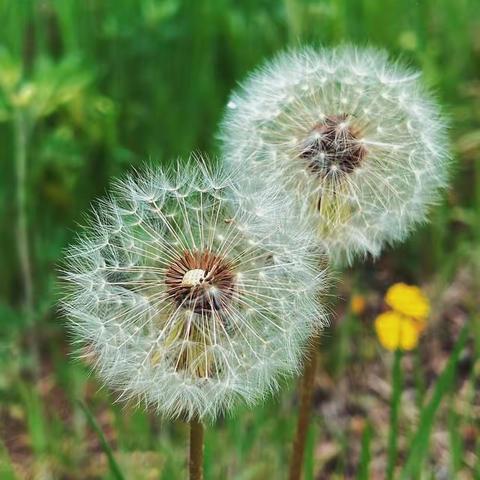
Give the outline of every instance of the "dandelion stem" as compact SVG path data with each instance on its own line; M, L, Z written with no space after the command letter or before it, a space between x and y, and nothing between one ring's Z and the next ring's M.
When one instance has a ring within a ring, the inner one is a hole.
M189 471L189 476L190 480L203 480L203 464L204 442L204 428L201 422L195 419L190 421L190 448Z
M315 335L312 339L308 352L308 356L305 363L300 387L299 408L299 412L296 435L294 440L289 477L290 480L299 480L301 476L303 464L306 441L311 415L315 375L317 364L317 352L320 339L320 335Z

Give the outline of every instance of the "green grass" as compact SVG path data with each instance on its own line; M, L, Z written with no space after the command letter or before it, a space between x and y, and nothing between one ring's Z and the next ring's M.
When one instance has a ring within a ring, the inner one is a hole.
M7 480L16 480L16 476L7 450L3 442L0 446L0 478Z
M409 452L400 477L403 480L411 478L418 478L422 464L426 457L426 452L428 451L429 441L435 416L438 409L445 394L451 390L454 382L457 363L461 354L467 337L468 331L467 327L464 327L443 371L439 377L433 390L431 399L420 412L420 421L416 432L411 440ZM455 448L452 448L453 457L455 460Z
M186 426L162 421L152 413L113 403L113 396L100 387L84 365L71 359L64 322L55 306L58 300L57 273L63 250L76 233L91 202L104 193L111 179L147 161L164 165L195 150L219 154L215 136L229 92L255 66L284 47L303 44L334 45L345 42L379 46L424 71L425 82L434 89L450 121L453 154L456 160L450 191L432 213L431 223L420 228L406 243L388 250L377 263L368 262L344 273L335 320L323 337L314 422L308 440L304 478L432 478L439 470L457 478L479 478L480 450L476 389L479 379L480 328L478 299L480 264L480 9L477 0L283 0L209 0L193 2L178 0L71 0L0 0L0 440L0 478L121 478L182 478L185 474ZM205 478L263 479L286 478L290 441L294 431L296 400L293 380L276 396L254 410L243 409L207 430ZM396 368L393 383L390 370L393 358L379 347L373 332L373 317L382 307L381 297L388 286L399 280L426 286L434 307L430 324L417 352L405 353L401 369ZM346 305L353 291L364 293L370 305L364 314L354 316ZM18 218L24 213L28 260L19 258ZM14 78L22 78L22 91L12 92L10 87ZM26 106L21 118L11 100ZM30 299L25 298L27 284L33 285ZM17 176L25 160L25 178Z
M367 480L370 478L370 474L371 450L372 428L368 423L363 433L362 438L360 459L358 469L358 474L357 476L358 480Z

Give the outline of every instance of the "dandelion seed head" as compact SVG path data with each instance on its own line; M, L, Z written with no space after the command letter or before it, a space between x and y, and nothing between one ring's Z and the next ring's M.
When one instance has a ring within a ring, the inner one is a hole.
M240 401L253 404L275 390L283 377L296 372L301 362L304 345L310 334L327 320L314 294L325 289L326 277L310 247L310 235L295 223L282 196L276 201L274 189L264 190L262 207L221 172L212 173L203 160L197 158L168 172L158 169L145 169L117 182L111 196L99 202L93 212L87 229L68 251L64 273L66 289L63 307L75 338L105 384L119 392L119 398L149 405L165 416L211 420L230 410Z
M297 200L297 213L309 219L324 247L335 261L348 264L358 255L378 255L384 245L404 239L416 224L425 220L430 206L438 200L440 190L446 186L449 160L445 124L432 97L420 82L418 73L398 63L389 61L385 53L376 49L339 48L315 50L309 48L282 53L252 74L231 97L236 109L227 109L222 125L220 136L227 164L237 172L239 185L253 177L261 179L266 189L274 185Z

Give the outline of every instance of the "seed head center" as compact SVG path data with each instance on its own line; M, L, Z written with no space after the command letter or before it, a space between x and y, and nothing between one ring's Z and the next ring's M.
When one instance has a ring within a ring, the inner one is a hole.
M189 287L193 287L202 284L205 280L205 276L206 272L202 269L193 269L187 271L184 275L181 284L183 286Z
M197 313L226 309L231 300L235 289L235 274L231 263L221 256L208 251L186 251L174 261L167 270L165 280L168 296L176 303L177 307L190 309Z
M351 125L351 116L345 114L340 115L335 115L325 116L323 120L314 126L305 139L300 145L299 157L307 162L307 167L309 171L322 177L338 172L351 173L360 165L367 152L366 148L359 139L360 132Z

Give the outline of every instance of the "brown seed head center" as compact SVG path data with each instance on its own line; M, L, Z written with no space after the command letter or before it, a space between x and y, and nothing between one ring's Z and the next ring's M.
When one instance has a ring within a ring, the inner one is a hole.
M301 149L299 157L307 162L307 167L309 171L323 177L331 173L339 172L351 173L360 165L367 152L365 146L360 142L359 137L360 132L356 131L350 124L350 118L347 114L326 116L323 121L315 125L313 129L309 132L307 139L301 144Z
M179 307L190 309L197 313L216 311L225 309L232 298L235 286L234 280L235 276L231 263L222 257L207 250L205 251L186 251L171 264L166 273L165 280L169 297L173 299Z

